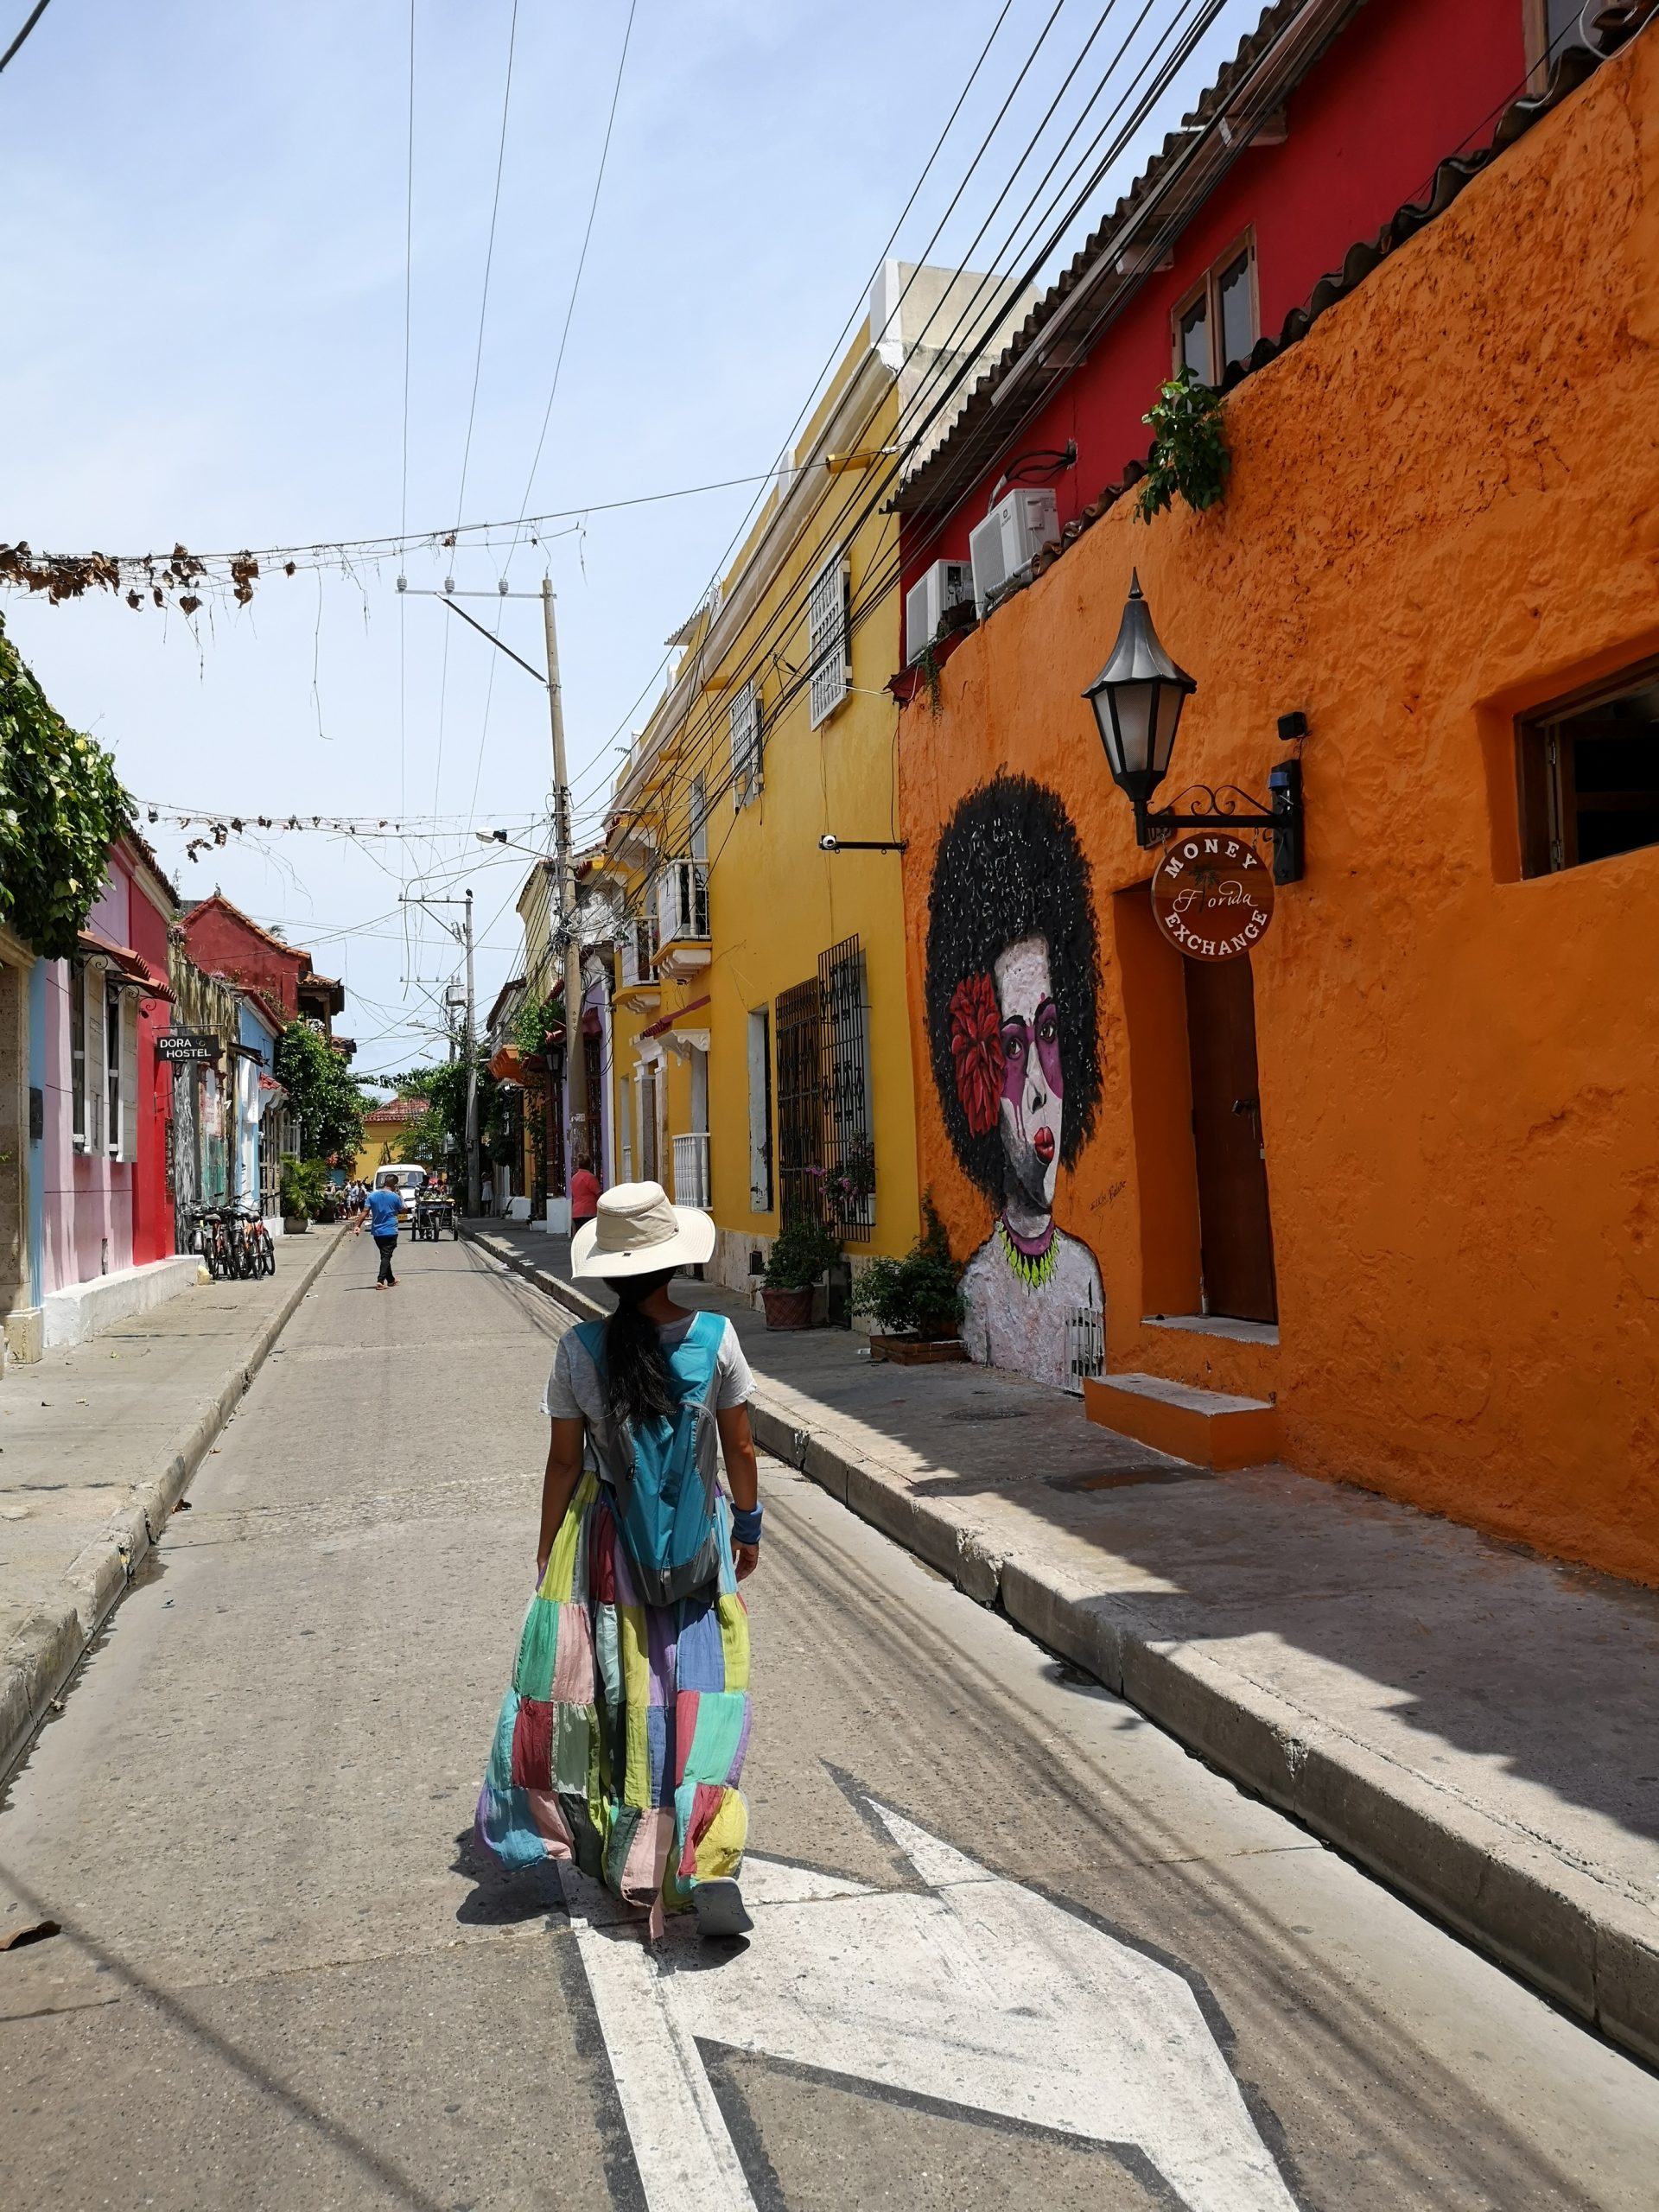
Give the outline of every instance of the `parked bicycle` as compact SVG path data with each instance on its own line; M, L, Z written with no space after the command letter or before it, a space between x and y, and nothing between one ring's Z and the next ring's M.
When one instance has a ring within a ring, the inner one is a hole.
M275 1274L276 1262L274 1243L262 1217L251 1207L228 1204L221 1205L200 1205L190 1209L187 1250L204 1261L215 1281L251 1280Z
M276 1268L274 1243L264 1218L256 1208L243 1205L231 1210L232 1238L237 1261L237 1273L242 1279L255 1279L274 1274Z

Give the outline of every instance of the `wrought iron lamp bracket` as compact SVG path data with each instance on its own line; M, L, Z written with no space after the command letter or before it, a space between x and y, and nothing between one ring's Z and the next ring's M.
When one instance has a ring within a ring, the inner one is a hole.
M1266 804L1235 785L1191 785L1179 794L1175 808L1149 810L1142 800L1135 807L1136 842L1143 849L1163 843L1181 832L1224 828L1270 840L1274 881L1283 884L1301 880L1305 873L1304 816L1300 761L1288 761L1273 769L1270 778L1271 799ZM1192 800L1193 811L1177 811L1181 800Z

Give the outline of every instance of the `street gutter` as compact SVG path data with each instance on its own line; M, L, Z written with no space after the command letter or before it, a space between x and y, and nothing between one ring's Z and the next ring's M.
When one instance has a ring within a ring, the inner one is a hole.
M0 1679L0 1787L3 1787L29 1749L39 1727L161 1535L172 1513L281 1334L339 1245L341 1232L323 1233L285 1297L265 1319L248 1351L230 1368L219 1389L159 1474L134 1487L130 1497L76 1557L62 1577L62 1599L33 1616L6 1647ZM278 1254L284 1258L294 1248L284 1239Z
M1064 1573L1039 1558L997 1548L950 1500L924 1499L844 1432L816 1399L761 1383L749 1407L756 1442L982 1604L999 1606L1020 1630L1089 1674L1218 1770L1336 1847L1620 2048L1659 2065L1659 1950L1650 1910L1550 1848L1408 1770L1318 1715L1245 1679L1188 1643L1160 1635L1130 1598L1069 1587ZM604 1318L609 1310L506 1243L464 1224L469 1239L582 1319Z

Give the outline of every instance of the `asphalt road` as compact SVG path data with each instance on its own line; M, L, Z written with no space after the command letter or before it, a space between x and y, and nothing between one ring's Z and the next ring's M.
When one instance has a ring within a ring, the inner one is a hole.
M579 1882L480 1877L464 1847L484 1756L531 1576L543 1425L536 1406L561 1317L464 1243L402 1248L399 1289L377 1294L368 1243L346 1246L322 1276L0 1809L0 1931L49 1915L60 1936L0 1955L0 2201L37 2207L787 2206L793 2212L867 2206L1363 2212L1655 2205L1659 2084L776 1465L763 1466L768 1537L751 1593L758 1697L748 1770L754 1937L716 1951L677 1929L655 1960Z

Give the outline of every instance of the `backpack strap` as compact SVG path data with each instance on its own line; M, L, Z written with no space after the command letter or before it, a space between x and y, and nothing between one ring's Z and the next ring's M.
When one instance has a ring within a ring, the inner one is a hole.
M686 1334L668 1355L671 1370L683 1391L706 1401L715 1380L727 1325L724 1316L704 1309L695 1313Z

